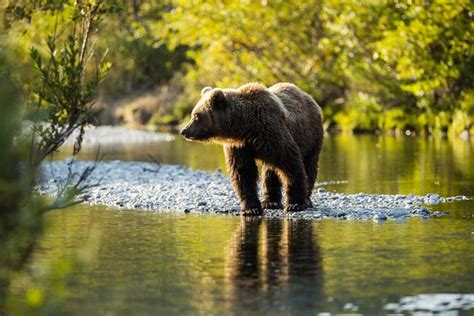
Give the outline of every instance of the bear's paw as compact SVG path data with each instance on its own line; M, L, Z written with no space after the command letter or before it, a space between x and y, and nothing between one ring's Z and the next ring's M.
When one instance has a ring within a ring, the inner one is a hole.
M306 210L308 207L308 205L304 204L290 204L285 207L284 211L289 213L290 212L300 212Z
M261 203L262 210L263 209L282 209L283 207L282 203L281 202L277 202L265 201Z
M260 208L246 208L241 210L241 214L244 216L258 216L263 214L263 210Z

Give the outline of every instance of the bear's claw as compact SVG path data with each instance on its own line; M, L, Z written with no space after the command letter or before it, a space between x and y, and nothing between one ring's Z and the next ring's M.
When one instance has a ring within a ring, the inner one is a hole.
M286 212L298 212L306 210L308 207L308 205L304 204L290 204L286 206L284 210Z
M261 205L262 209L282 209L283 207L283 205L279 202L262 202Z
M263 210L260 208L251 208L247 209L243 209L241 212L241 215L246 216L256 216L261 215L263 214Z

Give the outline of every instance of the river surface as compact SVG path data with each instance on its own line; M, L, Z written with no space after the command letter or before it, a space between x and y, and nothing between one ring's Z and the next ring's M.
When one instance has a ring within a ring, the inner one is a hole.
M474 315L474 296L454 296L438 294L474 294L474 204L471 200L429 207L435 210L449 210L450 216L440 218L385 222L330 220L315 221L297 220L270 220L223 215L199 215L122 210L81 205L65 210L51 212L46 216L47 226L30 268L41 276L37 282L46 288L42 296L53 298L38 309L39 313L90 315L198 314L215 315L291 314L312 315L325 312L335 314L380 314L454 310L461 315ZM333 136L326 139L321 159L319 180L326 189L344 193L417 194L437 193L443 196L464 195L474 197L474 143L436 139L363 136ZM225 169L222 150L219 146L194 144L178 139L172 142L101 147L105 160L126 160L149 161L150 157L162 163L184 164L192 168L210 170ZM78 159L94 159L96 149L85 147ZM60 160L68 155L67 149L54 157Z

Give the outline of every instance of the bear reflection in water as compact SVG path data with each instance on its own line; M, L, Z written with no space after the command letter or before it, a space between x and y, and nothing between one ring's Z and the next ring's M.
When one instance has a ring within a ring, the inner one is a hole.
M249 217L242 217L239 227L232 239L226 260L225 270L226 292L229 309L234 310L236 314L251 312L269 313L276 312L295 312L303 310L313 309L324 300L322 260L317 238L313 231L314 222L302 220L298 221L286 220L265 220L261 218Z

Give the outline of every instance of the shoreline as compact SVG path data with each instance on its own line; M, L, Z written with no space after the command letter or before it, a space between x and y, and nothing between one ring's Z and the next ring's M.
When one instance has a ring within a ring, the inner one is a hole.
M82 147L102 145L106 146L127 143L167 142L176 139L176 137L180 137L178 133L180 125L171 125L164 129L159 129L144 125L141 128L124 125L102 125L94 126L90 125L85 130ZM354 136L365 136L399 138L416 139L426 138L429 139L440 139L450 141L461 140L466 142L470 142L474 141L474 137L457 137L453 138L448 135L440 135L416 133L411 133L408 135L404 133L360 132L349 134L334 130L327 130L325 133L326 137L334 137L351 135ZM73 146L76 138L79 132L75 131L66 141L62 146L69 147Z
M123 143L132 143L136 144L138 143L161 142L171 141L175 139L175 135L167 133L152 132L148 131L135 129L123 126L87 126L83 136L82 147L102 145L107 146ZM61 147L66 147L73 146L80 131L76 130L64 143Z
M97 163L95 170L86 182L90 186L80 197L88 205L103 205L123 209L165 212L179 212L205 214L222 214L239 215L238 202L227 176L220 170L213 172L194 170L181 165L160 165L144 162L102 161ZM322 187L313 192L311 199L315 207L302 212L286 213L281 210L264 210L263 218L284 218L321 220L327 218L382 221L389 220L403 220L414 217L424 218L447 216L447 212L430 210L432 206L453 201L468 200L466 196L442 197L434 193L429 193L423 196L411 194L386 195L361 193L351 194L328 192ZM36 188L37 192L43 195L57 196L59 185L68 174L68 165L71 164L71 168L76 175L88 166L93 165L94 161L78 161L72 158L44 163L40 180Z

